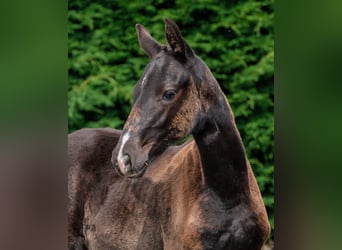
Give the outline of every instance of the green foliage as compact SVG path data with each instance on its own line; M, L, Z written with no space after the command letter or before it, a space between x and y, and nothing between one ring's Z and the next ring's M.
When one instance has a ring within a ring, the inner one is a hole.
M245 1L229 1L207 0L192 1L174 0L165 1L161 0L134 1L112 0L102 1L72 0L69 4L69 110L69 132L84 127L106 127L121 128L130 110L132 103L132 90L149 59L138 46L134 24L142 23L158 41L166 43L164 36L164 18L168 17L174 20L179 26L184 36L197 54L205 61L227 95L235 115L236 122L246 147L246 151L254 171L266 205L272 227L273 229L274 185L273 141L274 137L273 103L274 57L274 15L273 0Z

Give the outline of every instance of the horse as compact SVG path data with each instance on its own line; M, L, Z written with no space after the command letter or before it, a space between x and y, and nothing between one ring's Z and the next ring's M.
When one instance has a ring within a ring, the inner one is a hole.
M166 17L165 22L165 33L168 45L162 45L153 38L143 25L135 24L140 46L151 59L133 90L133 106L122 131L109 128L99 129L82 129L70 134L68 138L69 154L69 182L68 239L69 249L118 249L122 250L147 249L183 250L233 249L254 250L261 249L271 231L264 203L234 119L234 115L227 99L208 67L194 52L182 35L176 23Z

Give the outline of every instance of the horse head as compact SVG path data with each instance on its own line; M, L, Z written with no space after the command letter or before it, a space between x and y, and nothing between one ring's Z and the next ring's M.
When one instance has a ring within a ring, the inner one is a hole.
M169 46L159 44L148 32L142 25L136 23L136 30L140 46L150 58L150 62L146 67L140 79L135 86L133 91L134 101L133 107L125 124L119 141L113 152L112 161L119 173L131 177L138 177L142 175L146 169L148 165L170 145L176 141L185 137L194 131L202 109L204 102L199 99L203 91L200 94L198 82L201 82L201 75L205 76L208 69L204 63L197 63L201 60L194 53L188 44L182 36L177 25L169 19L165 19L165 33ZM198 75L196 72L202 72Z

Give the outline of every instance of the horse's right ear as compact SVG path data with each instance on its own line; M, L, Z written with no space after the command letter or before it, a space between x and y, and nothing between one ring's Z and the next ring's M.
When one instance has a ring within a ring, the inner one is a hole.
M173 55L177 57L179 59L183 61L185 61L189 58L193 57L194 55L193 51L192 50L186 41L182 36L178 26L175 22L168 18L166 18L165 21L165 32L167 40L169 44L172 49Z
M138 37L138 39L140 46L149 56L151 58L162 50L162 46L156 41L142 25L138 24L135 25Z

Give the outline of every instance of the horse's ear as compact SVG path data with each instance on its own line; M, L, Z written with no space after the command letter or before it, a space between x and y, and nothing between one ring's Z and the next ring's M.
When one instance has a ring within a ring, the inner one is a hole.
M140 46L149 56L151 58L155 55L161 51L162 47L149 33L142 25L138 24L135 25L138 37L138 39Z
M193 57L193 51L182 36L180 32L179 28L176 23L171 20L167 18L165 20L165 30L166 38L168 42L172 49L174 55L178 58L184 61L188 58Z

